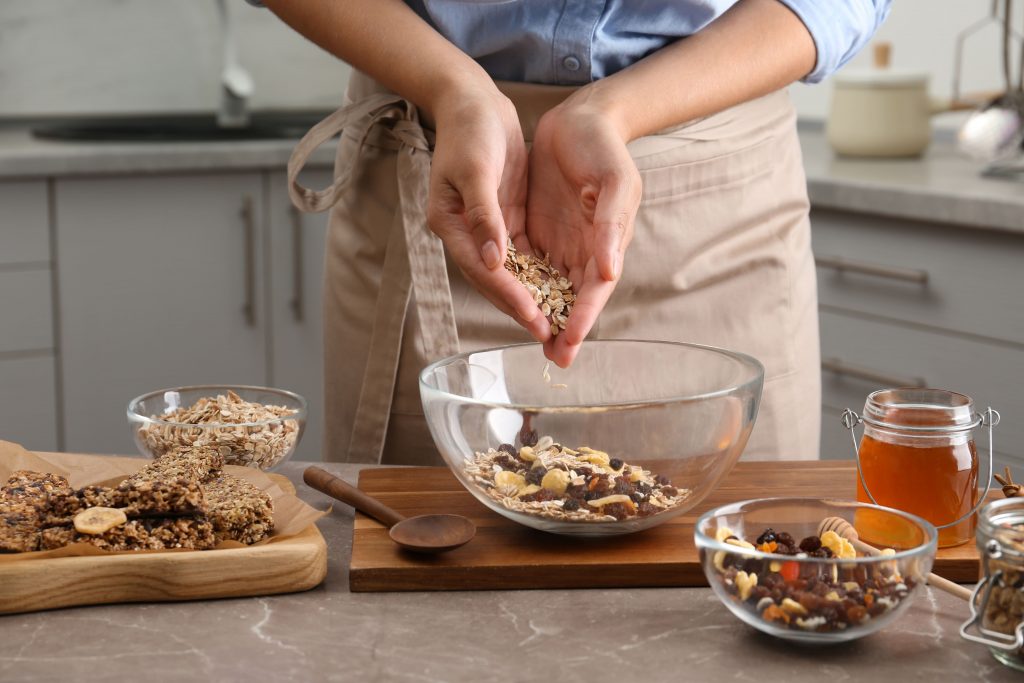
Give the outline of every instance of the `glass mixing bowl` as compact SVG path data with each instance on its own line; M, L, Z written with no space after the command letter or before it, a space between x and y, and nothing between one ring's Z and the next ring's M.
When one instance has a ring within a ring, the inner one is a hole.
M905 512L864 503L812 498L768 498L728 504L702 514L695 529L695 542L700 552L703 570L717 597L741 620L765 633L789 640L814 643L842 642L866 636L886 626L904 612L925 581L937 551L937 528L921 518ZM873 548L892 554L870 555L851 544L838 557L814 557L814 541L805 546L805 539L818 535L820 523L827 518L839 518L851 524L862 538L869 529ZM787 541L778 535L786 532L802 552L798 556L764 551Z
M751 356L711 347L671 342L598 340L585 342L571 367L563 370L547 362L538 344L523 344L461 354L433 363L420 373L420 388L424 411L433 439L451 470L467 490L491 510L529 527L560 534L594 536L629 533L655 526L683 513L702 501L740 457L753 427L763 386L764 367Z
M285 390L256 386L201 385L162 389L138 396L130 401L127 410L129 428L138 451L154 459L174 449L202 446L216 447L224 457L225 464L253 467L266 471L277 469L293 455L304 431L307 413L307 402L302 396ZM174 418L186 411L191 418L183 422Z

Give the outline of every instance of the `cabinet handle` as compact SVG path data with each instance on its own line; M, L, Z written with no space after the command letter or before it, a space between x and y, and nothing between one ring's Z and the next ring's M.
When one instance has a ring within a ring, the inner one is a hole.
M245 260L244 277L244 298L242 310L248 327L256 327L255 289L256 285L256 241L253 202L251 195L244 195L239 215L242 220L244 235L244 256Z
M292 205L290 209L292 228L293 274L293 296L290 302L290 307L295 321L300 322L304 321L304 289L303 228L301 211Z
M902 377L887 374L883 372L848 363L836 358L827 358L822 360L821 365L822 370L841 376L849 377L875 383L885 388L908 387L917 387L922 388L928 386L926 380L920 377Z
M902 281L910 282L923 285L928 283L929 275L928 270L894 267L847 259L842 257L824 256L815 256L815 262L818 267L829 268L841 272L849 271L855 273Z

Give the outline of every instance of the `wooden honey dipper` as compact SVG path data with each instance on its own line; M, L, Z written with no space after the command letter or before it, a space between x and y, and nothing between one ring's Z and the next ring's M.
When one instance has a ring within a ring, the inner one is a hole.
M846 520L840 517L827 517L819 524L818 531L819 537L827 531L831 531L848 540L859 553L874 556L882 554L878 549L859 540L859 535L855 528ZM967 601L971 600L972 590L929 572L926 577L927 583L936 588Z

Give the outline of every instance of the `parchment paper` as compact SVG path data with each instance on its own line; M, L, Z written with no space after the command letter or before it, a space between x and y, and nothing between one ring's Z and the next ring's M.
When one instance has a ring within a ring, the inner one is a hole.
M89 544L77 543L56 550L6 554L0 553L0 563L62 557L152 553L215 552L221 550L254 547L282 541L301 533L331 510L320 511L310 506L293 494L286 492L266 474L256 469L229 465L224 468L225 472L246 480L269 494L273 502L274 530L269 538L249 546L233 541L220 542L213 550L203 551L182 549L127 551L114 552L103 550ZM0 440L0 486L14 471L23 469L62 475L76 488L88 485L116 486L150 461L142 458L65 454L38 454L27 451L19 445Z

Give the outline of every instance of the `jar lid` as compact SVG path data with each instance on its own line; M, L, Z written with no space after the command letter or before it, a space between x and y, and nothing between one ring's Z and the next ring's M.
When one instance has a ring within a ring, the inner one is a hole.
M898 388L875 391L867 397L862 418L864 422L878 428L927 434L957 432L969 430L982 423L982 417L974 412L973 400L965 395L945 390L922 388Z
M979 514L979 525L978 529L979 541L983 536L999 541L1001 552L1019 557L1024 555L1024 498L1017 497L1003 499L991 502L984 507Z

